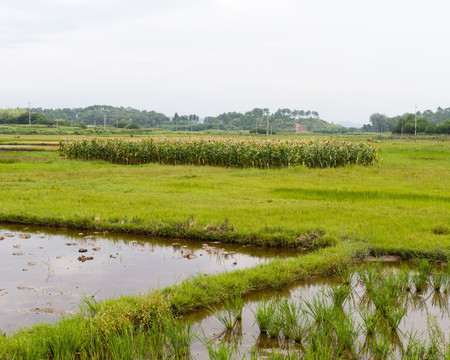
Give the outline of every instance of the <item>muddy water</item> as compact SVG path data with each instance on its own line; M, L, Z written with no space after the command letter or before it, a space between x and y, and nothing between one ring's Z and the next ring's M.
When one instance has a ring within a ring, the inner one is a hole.
M3 225L0 230L0 329L9 332L18 328L40 322L51 322L56 320L63 314L68 314L77 310L80 297L84 294L93 297L97 300L122 295L131 295L174 284L199 273L214 273L249 267L260 263L264 263L277 256L283 257L298 255L296 251L268 250L250 246L236 246L217 243L208 243L140 237L121 236L89 232L50 231L37 228Z
M310 301L330 285L340 283L334 278L325 278L307 282L301 282L286 288L281 291L267 291L255 293L245 298L245 303L242 316L242 321L238 322L232 331L225 331L224 325L215 317L211 315L206 311L195 314L192 318L194 326L201 335L199 339L193 344L191 353L196 360L209 359L206 349L202 342L204 338L212 340L216 345L223 341L236 344L241 358L245 355L249 358L249 352L254 348L262 359L274 350L285 354L287 350L299 349L294 343L284 341L281 336L276 339L271 338L266 334L261 334L255 321L254 313L259 302L263 299L278 299L289 298ZM427 320L431 315L447 337L450 332L450 321L449 292L435 292L430 289L420 294L410 292L407 302L407 312L397 331L392 338L392 341L399 341L400 346L404 346L407 342L406 337L409 332L414 331L424 339L428 339L427 326ZM364 288L358 284L343 307L356 320L356 324L363 323L356 310L361 307L360 300L364 293ZM363 345L366 338L362 334L357 340ZM399 348L394 352L398 355Z

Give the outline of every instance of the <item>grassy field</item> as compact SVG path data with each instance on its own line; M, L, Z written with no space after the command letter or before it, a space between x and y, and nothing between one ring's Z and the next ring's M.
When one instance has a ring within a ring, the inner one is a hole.
M303 167L271 170L249 169L230 169L190 166L167 166L151 164L137 166L115 165L100 161L88 162L60 159L55 151L0 152L0 220L5 221L42 223L115 229L161 231L160 235L170 235L202 237L202 229L212 229L208 234L218 233L217 229L226 222L226 228L233 236L292 239L302 234L320 230L339 240L368 242L375 250L391 253L449 251L450 175L450 150L447 142L427 141L381 141L378 145L381 149L382 162L376 166L368 167L352 166L334 169L310 169ZM178 227L184 231L170 232Z
M118 165L100 161L88 162L61 159L55 151L0 151L0 221L101 229L229 241L250 242L275 246L303 246L297 240L307 238L306 234L322 234L328 245L335 245L302 257L275 261L245 270L216 275L200 275L181 284L145 295L108 300L99 304L86 303L91 315L77 315L53 325L37 326L0 339L0 357L7 359L73 359L103 359L120 341L120 334L129 334L136 342L140 335L132 335L143 325L146 329L170 314L177 316L235 296L243 296L255 290L279 288L298 280L332 273L339 267L363 258L370 253L397 254L407 258L418 256L447 260L450 252L450 148L447 142L432 140L380 140L375 143L380 147L381 164L372 167L350 166L342 168L311 169L299 167L272 170L224 168L149 164L136 166ZM57 137L36 136L16 138L0 137L0 143L33 140L43 142Z

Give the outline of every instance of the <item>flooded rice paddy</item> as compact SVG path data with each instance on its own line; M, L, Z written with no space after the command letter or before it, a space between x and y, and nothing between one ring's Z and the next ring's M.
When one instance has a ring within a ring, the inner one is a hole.
M0 227L0 261L1 265L0 290L0 329L7 332L39 322L54 322L62 315L77 311L80 298L84 295L91 296L97 300L124 295L134 295L159 287L164 287L174 284L199 273L215 273L250 267L260 263L264 263L277 256L283 257L297 255L299 251L287 250L266 249L250 246L209 243L107 234L94 232L53 231L30 227L4 225Z
M450 345L449 274L447 269L443 271L446 277L440 289L436 290L431 275L424 288L418 291L419 284L416 272L410 269L410 277L401 290L393 296L383 308L380 304L385 289L375 288L370 292L357 273L352 274L349 294L341 296L342 306L336 306L339 290L347 286L339 279L334 277L299 283L279 291L268 291L255 293L246 298L242 311L242 320L236 321L226 328L227 311L226 306L215 311L207 310L192 317L194 327L200 335L191 348L191 354L196 360L210 359L207 348L228 352L233 359L268 358L302 358L315 353L324 356L318 358L332 358L339 357L356 359L391 358L403 358L408 351L419 356L410 358L422 358L427 350L430 354L437 349L448 352L442 358L442 352L434 358L443 359L450 355ZM383 277L401 273L399 268L383 267ZM369 322L362 319L368 314L378 317L372 323L374 333L367 330ZM261 331L261 324L266 321L266 331ZM395 320L391 314L398 315L402 320ZM426 351L421 346L425 343L429 346ZM296 312L291 309L295 303ZM298 339L292 339L297 335Z

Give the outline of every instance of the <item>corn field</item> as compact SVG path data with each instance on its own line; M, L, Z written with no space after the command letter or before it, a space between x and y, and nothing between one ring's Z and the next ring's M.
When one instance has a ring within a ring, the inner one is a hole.
M200 139L178 138L150 138L139 140L110 139L95 138L88 140L69 141L65 140L60 142L59 151L61 156L70 159L93 160L103 160L118 164L136 165L154 162L155 163L175 165L180 164L203 165L242 168L277 168L301 165L312 168L338 167L351 164L366 165L373 165L379 161L378 150L374 145L366 143L351 143L343 141L308 140L304 141L292 140L251 140L207 138Z

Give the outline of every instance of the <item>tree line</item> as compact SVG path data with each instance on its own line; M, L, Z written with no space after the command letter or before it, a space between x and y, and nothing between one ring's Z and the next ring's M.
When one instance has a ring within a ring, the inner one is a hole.
M366 132L391 132L395 134L413 134L417 133L436 134L450 134L450 108L444 108L438 107L436 111L426 110L422 112L418 111L416 114L408 113L391 117L378 113L372 114L369 119L370 124L363 125L362 130Z

